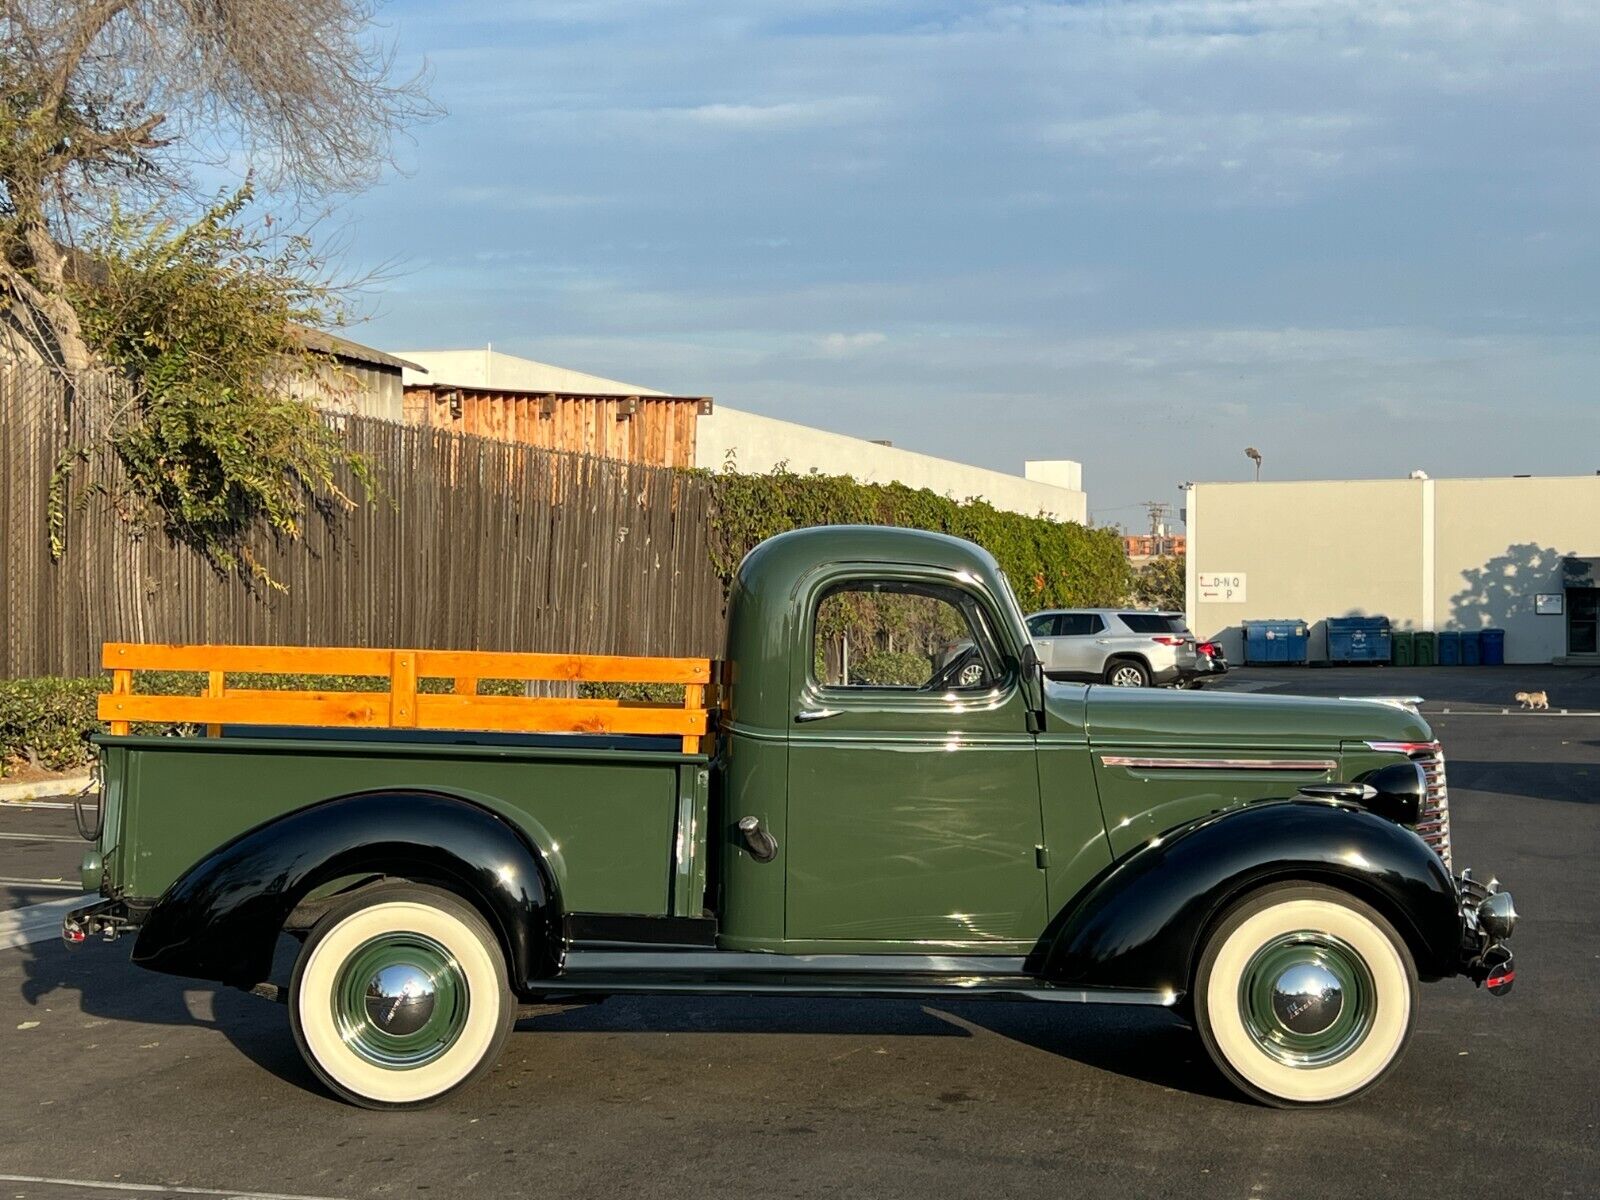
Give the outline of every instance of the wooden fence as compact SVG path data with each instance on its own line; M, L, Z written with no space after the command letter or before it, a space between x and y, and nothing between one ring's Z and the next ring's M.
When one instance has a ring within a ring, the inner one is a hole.
M261 536L252 549L284 593L218 573L202 557L154 528L140 529L119 515L128 503L119 465L107 452L75 460L74 447L104 446L105 422L127 393L119 380L89 377L70 390L39 367L0 367L0 563L4 642L0 646L0 677L98 673L104 641L467 649L550 653L715 656L720 652L723 595L707 553L711 489L704 481L667 469L546 451L499 441L357 417L340 418L347 443L373 462L385 494L331 520L311 517L300 541ZM62 492L64 554L52 561L48 518L53 480Z

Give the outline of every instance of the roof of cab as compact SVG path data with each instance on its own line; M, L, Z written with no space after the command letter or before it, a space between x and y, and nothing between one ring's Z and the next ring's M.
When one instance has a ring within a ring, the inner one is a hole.
M796 580L822 564L848 562L920 565L973 573L987 579L999 573L998 564L986 550L967 540L931 531L872 525L835 525L804 528L782 533L761 543L748 554L738 570L741 581L750 581L759 576L769 585L781 579Z

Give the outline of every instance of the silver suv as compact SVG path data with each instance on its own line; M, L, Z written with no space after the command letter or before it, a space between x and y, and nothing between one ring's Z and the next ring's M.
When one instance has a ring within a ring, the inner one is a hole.
M1056 679L1095 680L1122 687L1162 686L1177 683L1199 673L1195 642L1182 614L1114 609L1049 610L1029 617L1027 623L1047 675Z

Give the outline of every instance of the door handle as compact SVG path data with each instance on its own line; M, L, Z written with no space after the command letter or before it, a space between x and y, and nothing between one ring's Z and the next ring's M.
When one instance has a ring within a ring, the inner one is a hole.
M763 828L759 818L755 816L746 816L738 821L737 828L745 843L745 847L755 861L759 863L769 862L776 858L778 851L777 842L767 830Z
M795 720L802 723L827 719L840 715L843 710L824 708L816 709L802 710L796 714Z

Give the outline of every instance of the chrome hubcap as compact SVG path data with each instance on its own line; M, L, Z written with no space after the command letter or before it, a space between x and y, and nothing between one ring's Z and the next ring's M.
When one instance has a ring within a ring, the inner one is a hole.
M1359 1047L1371 1030L1378 1003L1376 986L1367 964L1351 946L1327 934L1314 931L1300 931L1275 938L1258 949L1247 964L1239 982L1239 1006L1245 1029L1256 1046L1276 1061L1294 1067L1323 1067L1342 1059Z
M332 995L333 1016L343 1042L356 1054L374 1065L397 1070L414 1069L438 1060L455 1044L465 1026L471 1001L465 972L446 946L422 934L404 931L375 936L352 952L341 967Z
M1272 987L1271 1003L1274 1014L1284 1028L1296 1034L1313 1035L1325 1032L1341 1014L1344 1002L1343 988L1338 977L1319 963L1303 962L1291 967L1280 975Z
M431 975L420 967L408 962L382 967L368 982L365 994L365 1004L369 1020L379 1029L393 1035L402 1036L416 1033L428 1023L436 1008L437 990Z
M1130 687L1136 687L1141 686L1142 680L1139 672L1133 668L1123 667L1113 673L1112 682L1113 686Z

